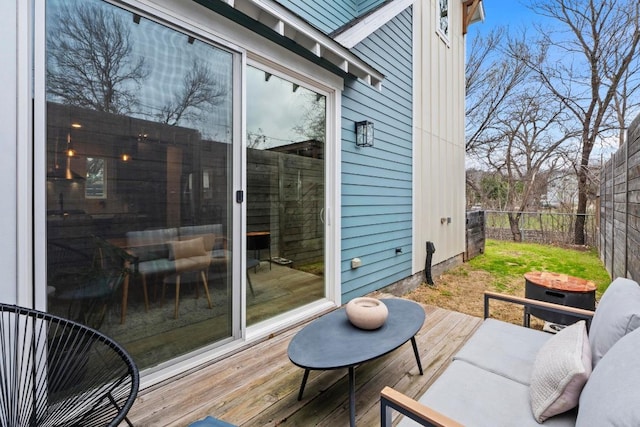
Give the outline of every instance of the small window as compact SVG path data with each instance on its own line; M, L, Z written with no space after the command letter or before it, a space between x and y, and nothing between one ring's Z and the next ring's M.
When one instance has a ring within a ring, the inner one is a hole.
M445 39L447 42L449 39L449 6L448 4L449 0L438 0L437 26L439 32Z
M106 164L104 158L95 158L87 157L87 168L85 188L85 198L90 199L106 199L107 195L106 180Z

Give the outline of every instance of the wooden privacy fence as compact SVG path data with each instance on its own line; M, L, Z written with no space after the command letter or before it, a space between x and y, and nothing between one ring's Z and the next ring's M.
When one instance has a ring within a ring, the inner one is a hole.
M464 255L464 261L468 261L476 256L484 253L485 247L485 241L486 237L485 232L485 212L480 210L476 211L466 211L466 247Z
M612 278L619 277L626 277L636 280L640 280L640 115L638 115L628 129L627 140L604 166L601 171L600 188L599 250L600 256Z
M323 260L324 240L324 225L321 218L322 208L324 204L324 160L268 150L247 149L247 231L269 231L272 255L293 260L297 265L317 262Z

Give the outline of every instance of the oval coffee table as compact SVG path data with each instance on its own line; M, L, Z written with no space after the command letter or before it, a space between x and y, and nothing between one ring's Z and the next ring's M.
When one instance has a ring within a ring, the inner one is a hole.
M385 355L411 340L420 374L423 372L414 335L421 329L425 319L424 309L417 303L403 299L382 299L390 313L384 325L377 330L363 330L352 325L349 321L344 307L327 314L313 321L298 332L289 343L288 352L289 359L296 365L305 369L298 397L301 401L310 370L328 370L348 368L349 374L349 395L350 425L355 427L355 366Z

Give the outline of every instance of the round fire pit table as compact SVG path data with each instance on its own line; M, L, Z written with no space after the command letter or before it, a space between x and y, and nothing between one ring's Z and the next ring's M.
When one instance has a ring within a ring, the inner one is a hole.
M524 275L525 279L525 297L532 299L578 308L589 310L595 310L595 296L596 286L593 282L564 274L548 272L529 272ZM573 323L579 319L573 316L551 312L540 309L530 308L529 313L539 318L549 322L563 325L567 325Z

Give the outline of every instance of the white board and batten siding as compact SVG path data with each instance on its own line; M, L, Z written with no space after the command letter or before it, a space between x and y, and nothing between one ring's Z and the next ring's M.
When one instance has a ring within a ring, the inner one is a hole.
M449 1L450 24L448 41L442 38L436 28L437 0L415 1L414 24L415 31L414 54L414 104L414 244L413 273L424 270L427 240L434 242L436 250L432 263L436 264L463 255L465 248L465 178L464 169L465 147L464 127L465 71L465 41L462 32L462 2Z
M2 243L0 250L0 291L2 302L25 305L30 304L33 299L31 286L20 286L25 283L29 284L33 282L32 253L32 203L34 195L32 189L31 137L32 129L30 96L33 89L30 76L32 65L29 46L32 42L30 14L31 14L31 3L20 0L5 0L0 3L0 64L0 81L4 82L0 89L0 98L4 101L0 105L0 114L3 119L3 125L0 129L0 141L3 155L0 161L3 185L0 189L0 197L3 202L3 208L0 213L0 236Z

